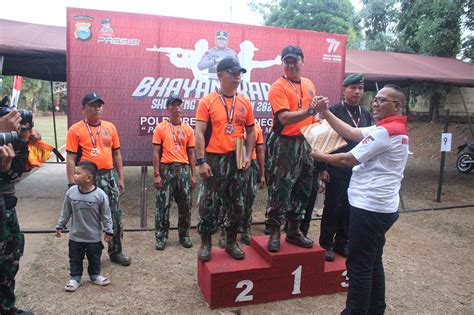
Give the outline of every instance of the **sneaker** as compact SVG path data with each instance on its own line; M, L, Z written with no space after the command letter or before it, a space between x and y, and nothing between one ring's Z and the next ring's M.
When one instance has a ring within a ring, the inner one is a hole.
M77 290L80 285L80 284L77 280L73 279L70 279L67 283L65 287L65 291L69 292L73 292Z
M131 258L126 256L122 253L118 253L118 254L111 255L110 258L111 262L122 266L129 266L131 263Z
M333 262L335 258L335 254L333 249L334 248L330 247L329 248L325 250L325 260L329 262Z
M96 280L89 280L90 283L101 286L105 286L110 284L110 283L109 279L101 275L99 275L94 279Z

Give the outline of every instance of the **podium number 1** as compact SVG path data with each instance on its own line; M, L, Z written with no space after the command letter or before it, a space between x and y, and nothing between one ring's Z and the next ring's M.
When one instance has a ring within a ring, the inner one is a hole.
M237 297L235 301L235 302L239 302L252 301L253 299L253 295L247 295L253 288L253 282L250 280L243 280L239 282L238 282L236 286L236 288L243 288L244 286L246 287Z
M301 294L301 281L302 267L300 264L292 273L293 276L294 274L294 284L292 293L293 295L300 294Z

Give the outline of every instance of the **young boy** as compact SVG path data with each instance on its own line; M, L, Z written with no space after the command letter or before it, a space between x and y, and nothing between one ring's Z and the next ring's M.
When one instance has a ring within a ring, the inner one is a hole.
M107 285L111 282L105 277L100 274L100 258L104 247L101 241L102 231L102 225L105 232L104 240L108 242L112 239L113 233L111 213L107 196L104 191L94 185L97 168L93 162L87 161L80 161L75 169L74 178L75 185L70 188L66 194L63 206L56 229L56 237L61 237L61 234L72 215L72 221L70 229L69 242L70 280L66 283L65 290L69 292L76 291L79 286L83 270L83 263L84 255L86 255L88 260L88 271L91 283L103 286Z

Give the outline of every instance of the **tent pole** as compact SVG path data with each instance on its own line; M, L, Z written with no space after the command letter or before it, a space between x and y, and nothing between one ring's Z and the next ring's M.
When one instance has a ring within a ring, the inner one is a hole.
M58 150L57 133L56 123L55 114L54 92L53 89L53 82L50 70L48 66L47 65L47 69L50 76L50 80L51 100L51 107L53 119L53 123L54 135L55 146L56 150ZM59 162L59 159L57 155L56 156L56 162L60 163Z
M474 132L472 124L470 118L467 106L463 95L461 87L459 87L459 89L461 97L462 102L465 110L468 123L470 127L471 133L473 136L474 134Z

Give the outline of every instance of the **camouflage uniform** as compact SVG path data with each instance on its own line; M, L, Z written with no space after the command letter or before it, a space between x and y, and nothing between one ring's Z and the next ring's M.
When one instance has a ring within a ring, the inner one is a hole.
M251 166L247 172L247 183L245 195L245 202L244 213L242 219L242 227L250 227L252 223L252 215L253 209L252 209L254 201L255 200L258 188L258 166L256 161L252 159Z
M269 197L267 207L267 219L270 224L281 225L285 224L285 218L290 219L303 220L305 212L305 207L311 192L313 177L313 162L310 154L311 148L307 141L302 136L290 137L276 134L272 132L267 140L266 153L268 158L265 164Z
M96 186L102 189L107 195L109 199L109 203L111 211L113 224L113 237L108 246L108 252L109 256L122 253L123 228L122 219L123 210L120 207L119 200L118 175L115 169L111 170L99 170L96 179Z
M206 153L206 158L213 175L203 181L204 188L199 207L200 220L198 224L198 232L201 234L210 234L214 233L218 225L218 215L222 205L228 205L231 211L227 211L224 220L224 226L227 233L236 233L240 225L244 209L244 198L247 180L245 171L237 169L235 153L225 154L216 154Z
M160 172L163 182L161 189L156 192L155 227L155 236L157 243L159 239L168 239L169 224L169 212L173 198L177 202L179 215L178 222L178 229L179 235L183 235L187 234L190 227L192 199L191 186L191 169L189 165L178 163L168 164L160 163Z
M0 223L0 313L2 314L6 311L13 309L16 301L15 294L15 277L18 271L20 258L23 254L24 248L24 237L23 233L20 233L20 229L15 207L16 201L16 197L12 196L8 197L5 205L3 195L0 199Z

